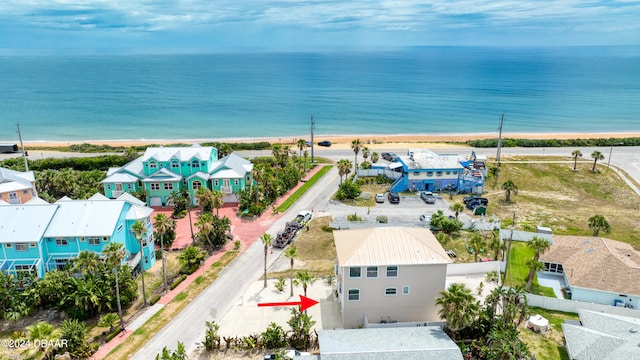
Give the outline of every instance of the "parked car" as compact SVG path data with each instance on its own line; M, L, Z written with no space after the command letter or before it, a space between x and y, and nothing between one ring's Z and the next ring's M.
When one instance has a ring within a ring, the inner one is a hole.
M307 356L312 354L308 352L303 352L296 350L285 350L285 359L292 359L296 356ZM266 354L264 357L265 360L273 360L277 359L276 354Z
M389 192L388 194L388 198L389 202L393 204L397 204L400 202L400 198L398 194L394 192Z
M375 199L376 203L384 203L384 194L380 193L379 193L375 195Z
M436 199L433 193L429 191L424 191L421 193L421 197L424 202L428 204L435 204L436 200Z
M312 142L307 140L305 140L305 146L310 147L312 146Z
M420 221L430 223L431 219L431 214L424 214L420 215Z
M326 147L330 147L332 145L331 141L327 140L322 141L318 142L318 145L321 146Z
M462 200L464 204L468 204L473 201L473 202L477 202L480 205L488 205L488 199L486 198L475 195L473 196L466 197Z
M398 157L395 153L391 152L382 152L381 155L383 159L392 162L397 161Z

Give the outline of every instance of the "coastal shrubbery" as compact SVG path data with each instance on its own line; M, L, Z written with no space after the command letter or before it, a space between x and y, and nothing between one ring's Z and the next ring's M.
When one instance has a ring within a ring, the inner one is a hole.
M601 138L579 139L518 139L506 138L502 139L502 147L582 147L607 146L640 146L640 138L636 137L630 138ZM470 140L464 142L470 146L480 148L484 148L497 147L497 138L492 139Z

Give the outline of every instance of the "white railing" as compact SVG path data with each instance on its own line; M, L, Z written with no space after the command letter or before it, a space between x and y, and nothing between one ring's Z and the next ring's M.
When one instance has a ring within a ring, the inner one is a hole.
M120 196L125 192L121 190L115 190L113 192L112 190L112 195L115 199L116 198Z
M223 193L228 194L232 193L232 187L230 186L221 186L220 191Z

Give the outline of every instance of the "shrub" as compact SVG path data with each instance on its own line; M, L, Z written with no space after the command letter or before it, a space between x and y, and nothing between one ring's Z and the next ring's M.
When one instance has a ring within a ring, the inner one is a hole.
M358 215L354 213L354 214L347 215L347 220L350 221L354 221L352 222L358 221L362 221L362 218L358 216Z
M280 292L283 292L286 284L286 280L284 276L280 276L274 285L276 289Z
M182 275L177 278L171 283L170 288L172 290L176 288L181 282L185 280L187 276L186 275Z
M275 349L284 348L286 345L286 334L283 328L272 321L267 328L261 335L264 342L264 346L268 349Z
M388 223L388 219L387 216L381 215L380 215L376 217L376 221L379 223Z
M322 225L321 228L322 231L325 232L331 232L335 230L337 230L327 225Z
M236 240L234 243L234 250L240 250L242 244L240 240Z
M340 200L351 199L355 199L359 196L361 192L358 184L354 183L350 181L344 181L339 187L338 191L336 195L336 199Z
M107 335L105 337L105 342L108 342L114 338L120 333L121 329L118 328Z
M150 304L153 305L157 303L161 298L161 295L159 294L157 294L150 299Z

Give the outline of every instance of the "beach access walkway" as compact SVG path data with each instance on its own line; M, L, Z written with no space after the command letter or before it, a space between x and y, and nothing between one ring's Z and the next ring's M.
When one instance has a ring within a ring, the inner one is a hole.
M261 216L254 220L247 220L236 216L236 206L226 206L220 209L220 216L227 216L231 221L233 241L229 242L223 250L218 252L206 260L204 264L175 288L163 295L161 299L154 305L146 309L133 318L125 320L126 324L126 331L122 332L110 341L101 345L97 352L92 355L91 359L96 360L105 358L111 351L126 340L132 333L143 325L181 292L195 281L202 273L202 269L210 268L227 251L233 249L235 240L240 240L242 244L239 256L247 249L278 220L287 213L274 214L271 206ZM188 216L178 220L176 231L177 235L171 249L181 249L191 244L191 231ZM275 209L300 187L306 182L300 181L297 186L290 190L275 203ZM321 164L310 171L305 177L305 181L312 177L325 165ZM168 212L167 216L171 215L171 208L158 208L155 212ZM197 221L199 210L192 209L192 221ZM150 358L154 358L156 354L149 354ZM173 346L175 344L167 344Z

